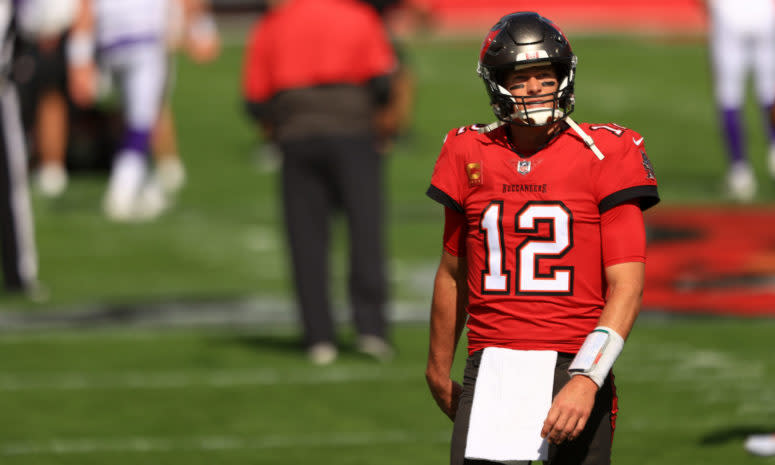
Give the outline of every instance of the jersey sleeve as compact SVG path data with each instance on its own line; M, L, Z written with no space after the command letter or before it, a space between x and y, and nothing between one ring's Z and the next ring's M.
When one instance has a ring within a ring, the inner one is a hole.
M605 155L597 184L598 190L597 194L599 211L603 213L620 204L635 200L643 211L659 203L656 176L651 162L646 153L644 137L632 130L626 130L620 137L610 136L614 143L608 144L603 151Z
M467 227L465 215L464 215L445 206L445 223L443 239L443 248L449 253L454 256L465 256L466 252L466 227Z
M445 137L442 148L435 164L431 180L431 184L426 193L432 199L447 207L460 213L464 213L463 191L461 186L462 172L462 168L456 145L455 130L451 130Z
M601 235L603 263L605 267L627 262L646 262L646 236L643 215L636 200L632 200L612 208L601 215Z

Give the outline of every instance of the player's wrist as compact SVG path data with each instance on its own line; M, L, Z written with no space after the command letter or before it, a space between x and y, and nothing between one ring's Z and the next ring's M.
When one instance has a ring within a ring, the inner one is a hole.
M585 384L596 391L600 389L600 387L595 380L594 380L588 375L580 373L571 373L571 379Z
M623 349L624 339L613 329L603 326L598 326L588 335L579 351L574 358L569 367L571 377L582 375L595 383L598 388L602 386L614 363Z

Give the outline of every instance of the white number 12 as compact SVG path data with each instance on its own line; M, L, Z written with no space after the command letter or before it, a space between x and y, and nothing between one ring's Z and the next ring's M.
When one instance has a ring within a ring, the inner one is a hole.
M539 260L562 258L573 246L571 213L562 202L535 201L527 203L515 216L515 232L528 235L516 249L517 273L515 295L570 295L572 291L574 270L572 266L552 266L547 273L539 273ZM486 267L482 272L482 293L487 294L510 294L511 271L507 269L502 225L503 201L492 201L483 212L480 222L480 230L484 235L484 243L486 254ZM549 237L537 235L540 223L547 223L549 228Z

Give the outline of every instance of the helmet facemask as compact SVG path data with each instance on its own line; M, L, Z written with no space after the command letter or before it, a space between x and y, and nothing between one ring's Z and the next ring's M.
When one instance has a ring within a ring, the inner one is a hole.
M566 117L574 110L575 102L573 87L576 59L574 55L569 62L563 63L546 60L515 64L507 69L491 70L479 64L477 71L484 81L490 98L493 111L500 121L528 126L543 126L550 125ZM503 85L503 79L508 71L541 65L552 63L557 73L557 78L560 83L556 91L544 94L514 97ZM551 106L546 106L529 108L529 105L539 104L551 103Z

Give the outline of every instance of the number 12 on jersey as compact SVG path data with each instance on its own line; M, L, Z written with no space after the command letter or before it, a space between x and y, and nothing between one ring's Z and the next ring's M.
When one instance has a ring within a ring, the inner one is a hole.
M573 220L571 212L561 201L537 201L527 202L515 215L515 232L520 235L525 235L525 239L516 247L516 270L507 269L506 251L504 244L503 224L504 204L502 200L494 200L486 207L481 216L480 229L484 237L485 256L486 269L482 270L481 288L482 294L511 294L511 276L514 271L515 295L572 295L574 266L552 266L550 261L548 272L541 273L539 264L543 261L562 258L573 247L572 226ZM543 222L547 225L549 233L539 235L539 227Z

